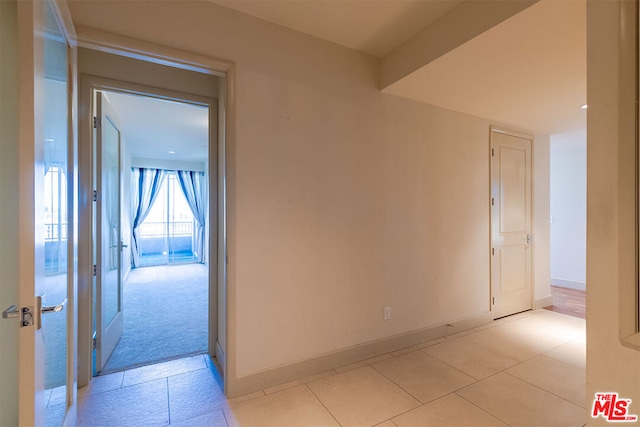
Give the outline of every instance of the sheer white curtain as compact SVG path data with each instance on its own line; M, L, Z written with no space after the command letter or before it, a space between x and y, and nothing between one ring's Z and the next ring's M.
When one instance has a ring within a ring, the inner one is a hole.
M166 170L159 169L139 168L132 168L132 206L133 214L132 233L133 235L131 248L134 267L138 267L140 259L139 242L139 229L145 219L149 213L153 204L157 197L163 181L167 174Z
M206 202L205 192L206 188L203 172L180 170L177 174L180 186L190 207L197 224L197 230L195 234L196 240L195 250L198 262L202 263L204 260L204 251L206 211L205 200Z

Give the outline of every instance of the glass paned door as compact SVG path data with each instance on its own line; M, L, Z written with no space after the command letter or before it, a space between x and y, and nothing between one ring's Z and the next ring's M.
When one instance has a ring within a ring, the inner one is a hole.
M140 238L141 266L163 265L171 263L181 263L196 262L197 257L194 251L196 238L195 234L196 226L195 220L187 201L181 189L175 172L170 171L165 179L149 214L140 228Z
M42 205L44 220L44 256L39 267L44 271L43 287L37 292L44 307L41 323L45 357L44 400L45 425L61 425L66 412L67 402L67 323L68 319L66 305L68 294L68 259L69 245L67 232L68 218L68 147L69 143L68 126L68 94L69 90L68 73L68 46L58 23L52 4L45 1L44 6L43 61L43 126L44 168L40 179L44 180Z
M178 182L175 172L169 174L167 182L168 189L168 215L167 219L168 229L167 235L168 263L176 263L193 262L197 259L194 252L195 240L195 223L193 215Z
M124 247L122 242L121 219L121 138L120 126L116 113L103 92L95 91L96 105L97 129L95 133L96 139L96 190L97 194L95 222L96 234L95 245L97 269L95 294L96 350L96 370L100 371L105 365L123 333L122 286L122 254Z

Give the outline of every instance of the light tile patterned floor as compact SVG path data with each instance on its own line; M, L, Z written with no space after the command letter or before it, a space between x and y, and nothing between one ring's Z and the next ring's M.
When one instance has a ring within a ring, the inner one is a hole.
M222 394L219 376L206 356L196 356L95 378L90 385L79 391L78 425L95 426L157 426L174 425L194 427L203 426L283 427L288 426L368 426L391 427L448 426L584 426L586 421L585 368L585 320L539 309L503 319L466 333L458 334L359 363L342 367L228 401Z

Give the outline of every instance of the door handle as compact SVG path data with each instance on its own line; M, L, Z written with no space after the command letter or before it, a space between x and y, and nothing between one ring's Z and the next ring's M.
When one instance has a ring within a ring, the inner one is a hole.
M58 312L62 311L67 302L67 301L66 297L60 304L51 306L42 306L41 309L41 313L44 314Z
M20 312L19 311L16 305L11 305L10 307L3 311L2 316L3 319L15 318L19 317Z
M37 329L42 329L42 314L57 313L62 311L67 302L67 297L59 304L50 306L43 306L43 296L37 296L37 304L39 308L40 306L39 314L37 317Z

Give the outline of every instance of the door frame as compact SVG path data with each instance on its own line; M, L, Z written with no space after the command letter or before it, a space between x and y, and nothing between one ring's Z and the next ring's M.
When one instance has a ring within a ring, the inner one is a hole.
M219 161L217 151L218 127L217 120L218 114L217 99L200 96L101 77L81 75L80 106L93 105L97 104L93 98L95 91L102 91L144 96L157 99L170 100L208 106L210 110L209 141L210 149L208 155L209 195L218 190L218 182L217 169ZM217 313L218 291L218 273L217 268L218 250L217 239L219 230L216 226L216 233L211 233L209 237L209 313ZM94 288L93 284L100 274L101 267L97 258L97 246L92 243L90 248L92 264L98 263L98 274L91 278L92 285L87 290L87 294L80 299L80 305L86 308L82 311L81 322L85 320L85 314L93 315ZM82 158L93 158L90 174L95 182L83 184L91 193L95 187L97 178L94 162L100 160L101 153L96 151L96 143L91 135L91 131L83 152L88 149L88 155ZM218 318L210 316L208 324L208 352L217 356L218 328ZM217 199L209 199L209 224L218 224L218 218ZM93 366L92 359L88 359L86 350L79 354L79 370L84 371ZM80 119L81 124L87 122L93 131L93 117L98 112L89 107ZM81 342L88 340L87 332L93 337L93 327L89 328L89 333L85 325L79 338ZM90 242L97 238L96 230L92 230ZM120 157L119 174L126 173L122 169L122 158ZM93 322L89 316L87 325ZM93 350L93 338L91 338L91 350ZM93 214L91 218L97 219L97 215ZM120 188L120 198L123 195ZM99 226L96 221L95 227Z
M87 28L79 27L78 32L78 45L84 48L219 77L217 123L217 147L209 146L209 159L217 158L217 209L209 209L210 216L215 213L218 233L216 238L209 237L210 255L217 252L217 257L210 256L210 275L216 275L217 293L210 292L210 304L216 305L217 319L211 319L209 331L216 334L215 349L210 348L210 352L214 352L224 380L224 394L233 393L235 382L235 313L234 306L235 296L233 259L228 255L234 253L233 214L233 200L228 196L233 194L233 167L235 132L235 84L235 65L230 62ZM90 309L91 296L92 262L89 254L91 242L83 239L79 255L79 274L82 285L79 290L79 298L86 303L79 307L79 314L82 320L79 341L80 362L78 380L80 386L87 385L92 378L91 365L86 363L92 352ZM91 235L92 189L84 185L80 190L81 203L79 217L79 227L83 235ZM92 128L87 100L82 98L91 92L83 84L80 99L79 137L81 141L90 141ZM81 182L91 182L91 156L86 143L80 145L80 168Z
M492 199L494 196L492 188L493 184L493 145L494 133L498 133L524 139L531 140L531 146L530 170L531 178L530 200L531 220L531 235L535 236L535 208L534 204L535 198L534 153L534 149L535 139L534 135L528 133L515 131L498 126L490 125L489 152L489 199L488 203L489 215L489 258L490 262L489 271L489 311L493 313L496 311L493 304L494 292L493 287L494 277L494 265L493 218ZM536 240L535 237L531 240L530 254L531 262L530 275L531 288L530 291L530 310L535 308L535 246Z

